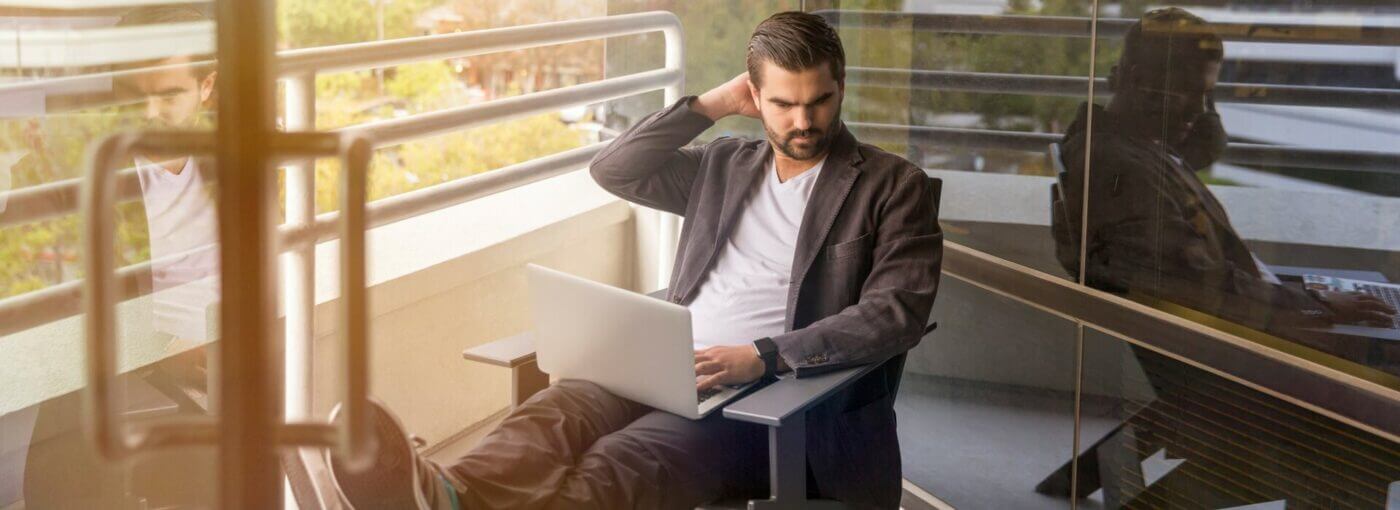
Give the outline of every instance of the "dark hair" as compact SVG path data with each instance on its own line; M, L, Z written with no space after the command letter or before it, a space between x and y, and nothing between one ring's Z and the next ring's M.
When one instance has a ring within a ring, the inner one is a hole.
M126 12L117 23L117 27L125 27L209 21L211 18L199 9L189 5L155 5L134 8ZM212 65L201 65L191 67L191 71L197 79L202 79L215 70ZM192 62L214 60L214 54L187 54L188 59ZM121 67L128 68L136 68L146 66L165 59L129 64Z
M1126 73L1131 68L1134 74L1158 77L1180 70L1183 66L1196 65L1223 60L1223 41L1206 20L1180 8L1170 7L1148 11L1125 34L1123 50L1118 64Z
M796 72L808 69L824 63L830 67L832 77L844 84L845 72L845 54L838 34L823 18L809 13L794 11L776 13L760 23L753 32L748 45L746 62L751 82L761 86L761 71L763 62L771 62L788 71Z

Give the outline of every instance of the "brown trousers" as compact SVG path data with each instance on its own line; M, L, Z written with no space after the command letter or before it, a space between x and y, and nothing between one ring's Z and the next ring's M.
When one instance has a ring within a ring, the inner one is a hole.
M725 419L717 411L701 421L692 421L621 398L589 382L564 380L539 393L514 410L479 445L451 466L444 466L448 480L458 489L464 509L628 509L689 509L721 498L759 496L767 490L767 448L765 428Z

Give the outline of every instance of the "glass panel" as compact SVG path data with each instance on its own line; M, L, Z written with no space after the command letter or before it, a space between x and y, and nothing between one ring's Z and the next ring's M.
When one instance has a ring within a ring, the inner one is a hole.
M1041 509L1070 508L1068 493L1074 431L1075 325L1071 322L944 275L932 318L941 326L909 353L896 403L904 478L956 508L1000 508ZM1086 429L1104 429L1113 426L1100 419L1085 422Z
M0 508L211 507L214 493L213 448L162 451L121 464L102 460L83 429L88 413L80 393L86 383L80 293L84 270L84 221L74 212L89 165L88 151L113 133L146 129L212 132L218 80L212 66L214 25L204 10L180 6L111 9L25 10L6 20L0 60L6 60L0 94L0 208L0 410ZM119 269L116 312L119 412L109 418L127 422L208 414L214 406L209 389L219 298L215 170L209 156L177 147L116 153L109 174L116 182L118 204L110 212L116 233L111 255Z
M883 2L832 0L806 3L806 9L821 12L839 24L848 55L847 123L862 140L902 155L944 181L941 217L946 239L1065 279L1061 253L1051 237L1052 213L1059 210L1052 187L1059 170L1046 152L1061 130L1075 119L1077 105L1088 96L1089 1L1023 2L982 6L940 1ZM1080 17L1084 22L1067 23L1053 17Z
M1090 2L1017 3L981 6L939 1L829 1L805 2L804 9L821 14L838 26L847 54L847 83L843 119L860 140L902 156L943 181L940 220L946 240L1065 279L1051 234L1054 169L1046 155L1054 131L1074 120L1075 105L1088 98L1088 23L1055 25L1053 16L1086 16ZM898 400L899 430L905 479L956 508L1067 508L1074 424L1075 324L944 274L933 314L941 326L910 352Z
M774 13L799 9L803 2L796 0L765 0L761 1L717 0L686 1L681 0L608 0L608 14L613 15L660 10L672 12L682 21L685 57L685 95L700 95L746 71L745 58L748 39L756 25ZM632 38L620 38L608 47L607 76L616 76L661 67L664 57L660 50L662 37L660 33ZM608 112L608 127L623 131L640 119L660 108L661 93L654 93L618 101ZM732 117L720 120L696 140L702 143L721 136L764 137L761 123L749 119Z
M1400 450L1395 443L1195 367L1091 329L1085 339L1085 383L1079 472L1082 494L1089 494L1086 503L1109 508L1232 508L1255 504L1260 508L1336 508L1381 509L1393 506L1392 484L1400 480ZM1113 424L1112 428L1094 427L1093 423Z
M1103 20L1100 68L1113 95L1095 109L1092 140L1081 130L1068 132L1062 150L1069 173L1071 217L1082 213L1088 224L1087 283L1308 359L1400 389L1395 310L1400 288L1389 282L1400 276L1393 222L1400 205L1400 157L1393 104L1400 91L1394 81L1372 79L1370 71L1331 76L1326 89L1298 89L1320 84L1312 66L1394 69L1394 61L1362 63L1369 49L1394 42L1357 28L1362 18L1331 16L1332 8L1317 5L1289 13L1199 8L1153 10L1136 26L1133 19ZM1299 26L1276 36L1262 36L1266 23ZM1274 72L1284 60L1300 67L1297 72ZM1080 211L1081 189L1087 185L1088 211ZM1090 141L1094 157L1084 158Z
M1272 348L1317 370L1336 369L1386 387L1400 388L1393 305L1385 303L1397 274L1394 220L1400 210L1395 98L1394 58L1376 59L1367 52L1394 50L1393 13L1385 9L1329 3L1281 6L1144 8L1128 5L1101 20L1097 71L1108 91L1088 117L1093 128L1068 131L1062 149L1076 230L1087 224L1084 266L1086 283L1258 344L1200 366L1098 334L1085 340L1085 380L1106 380L1106 395L1083 394L1086 423L1094 415L1120 420L1123 425L1106 435L1083 430L1080 479L1103 489L1092 497L1107 507L1186 506L1222 509L1258 503L1263 508L1386 508L1390 484L1400 478L1400 445L1204 370L1270 376L1259 368ZM1337 399L1309 404L1344 416L1362 412ZM1159 345L1165 351L1192 360L1182 346ZM1286 388L1288 380L1256 380L1265 387ZM1113 404L1106 411L1086 404L1101 397Z

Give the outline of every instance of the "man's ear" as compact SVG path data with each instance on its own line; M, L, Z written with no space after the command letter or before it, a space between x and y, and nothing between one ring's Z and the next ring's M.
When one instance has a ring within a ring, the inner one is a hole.
M760 89L753 81L751 76L747 82L747 83L751 98L753 103L757 109L761 110Z
M212 71L201 80L200 85L200 98L202 104L208 102L213 95L216 85L217 71Z

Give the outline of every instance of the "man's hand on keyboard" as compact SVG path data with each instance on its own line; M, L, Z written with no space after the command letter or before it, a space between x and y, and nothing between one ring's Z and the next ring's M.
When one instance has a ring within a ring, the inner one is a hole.
M697 350L695 357L698 390L706 390L721 385L739 385L756 380L764 374L764 364L751 344L739 346L718 346Z
M1336 321L1340 323L1356 324L1365 323L1378 323L1389 324L1395 314L1396 310L1378 298L1358 292L1336 292L1324 291L1318 293L1323 303L1329 307L1336 315Z

